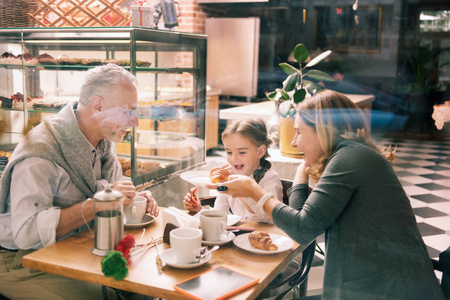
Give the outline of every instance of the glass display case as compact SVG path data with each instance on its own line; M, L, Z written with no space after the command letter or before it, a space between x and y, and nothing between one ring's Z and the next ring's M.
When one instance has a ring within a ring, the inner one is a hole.
M125 178L129 178L137 186L143 188L188 168L204 163L206 154L205 145L206 54L206 36L202 35L162 30L130 27L103 27L101 28L40 28L0 29L0 75L3 80L0 81L1 110L0 121L1 131L0 142L3 158L0 163L7 164L7 157L24 133L41 122L46 115L55 114L70 101L78 100L79 92L86 71L94 66L109 63L117 63L137 76L139 105L138 109L139 127L132 129L122 142L116 145Z

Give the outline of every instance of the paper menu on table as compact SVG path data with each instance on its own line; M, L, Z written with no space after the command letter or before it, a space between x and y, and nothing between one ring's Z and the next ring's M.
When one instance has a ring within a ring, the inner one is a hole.
M200 227L200 223L198 219L198 218L188 215L186 211L178 209L179 208L173 207L168 207L167 209L163 210L162 209L163 226L165 227L167 223L171 223L176 226L179 227L183 227L198 228Z
M224 299L245 289L255 284L259 281L259 278L254 278L233 270L226 265L222 265L178 283L174 287L175 290L185 295L201 300L215 300ZM210 287L214 285L214 289Z

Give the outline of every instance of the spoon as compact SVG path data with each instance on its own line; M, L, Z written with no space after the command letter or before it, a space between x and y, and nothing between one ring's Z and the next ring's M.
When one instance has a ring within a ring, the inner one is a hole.
M219 246L217 245L216 245L208 251L206 248L206 247L201 249L200 251L200 255L196 256L197 262L198 262L205 257L210 253L211 253L217 250L218 248L219 250Z

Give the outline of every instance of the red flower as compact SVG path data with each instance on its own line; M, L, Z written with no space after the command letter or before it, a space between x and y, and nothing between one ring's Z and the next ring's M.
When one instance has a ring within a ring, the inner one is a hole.
M115 249L117 251L121 252L123 256L126 260L128 266L131 262L130 260L131 256L130 251L135 245L135 238L131 235L129 234L126 236L120 241L119 242Z

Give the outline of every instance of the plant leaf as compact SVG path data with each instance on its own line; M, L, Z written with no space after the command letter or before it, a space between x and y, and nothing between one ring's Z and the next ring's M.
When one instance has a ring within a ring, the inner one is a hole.
M277 101L280 99L276 99L277 92L274 91L269 93L265 96L270 100Z
M310 71L303 75L303 76L307 76L313 79L320 81L334 81L334 78L328 74L324 72L317 70L310 70Z
M269 93L266 97L270 100L276 101L283 100L289 100L289 95L283 90L278 88L274 91Z
M306 90L304 89L299 89L301 90L297 90L294 94L293 96L294 102L295 104L299 103L305 99L306 94Z
M281 96L280 100L281 100L285 101L290 99L290 97L288 93L282 89L279 89L281 94Z
M295 109L290 101L286 101L282 103L281 103L279 107L279 112L280 116L285 117L291 117L295 115Z
M309 55L307 48L303 44L299 44L294 48L293 55L295 60L301 64L305 62Z
M279 65L287 75L294 74L292 73L297 73L300 71L289 64L285 63L280 63Z
M319 91L324 89L324 87L311 81L305 80L303 80L303 83L308 92L310 92Z
M295 87L296 87L300 77L298 73L294 73L290 75L289 75L283 83L283 89L287 92L289 92L295 89Z
M311 67L317 64L328 57L332 52L330 51L332 50L327 50L316 57L309 62L305 67L306 68Z

